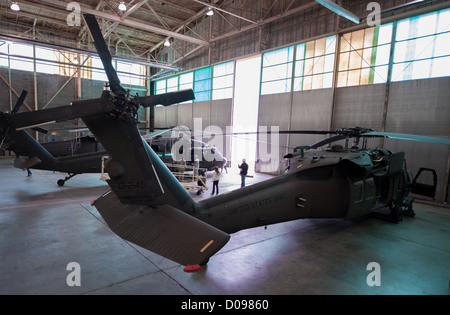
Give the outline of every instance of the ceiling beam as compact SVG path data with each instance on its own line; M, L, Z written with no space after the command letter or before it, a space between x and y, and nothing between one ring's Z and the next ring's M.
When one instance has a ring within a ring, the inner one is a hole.
M257 24L253 24L243 27L238 31L235 30L225 34L217 36L210 40L210 42L215 42L246 31L260 27L264 25L297 13L319 5L317 2L313 1L311 2L310 2L290 10L271 17L264 20L260 20Z
M207 41L195 38L175 32L161 28L150 25L145 24L141 22L123 18L119 16L113 14L97 11L93 9L89 8L85 6L80 7L82 13L90 14L109 20L133 27L138 29L155 33L176 38L181 40L200 45L205 46L209 46L209 43ZM41 0L41 2L57 6L58 7L66 8L67 4L66 2L57 0Z
M121 16L123 18L125 18L138 9L148 1L149 0L141 0L130 8L125 11ZM105 39L111 32L113 32L115 28L119 25L119 22L115 21L106 32L104 35Z
M360 22L360 18L351 12L342 7L335 3L330 0L314 0L319 3L328 9L341 16L355 23L355 24L359 24Z

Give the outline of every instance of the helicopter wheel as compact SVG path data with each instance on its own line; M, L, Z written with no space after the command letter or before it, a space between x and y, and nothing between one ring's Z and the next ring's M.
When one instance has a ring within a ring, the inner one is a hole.
M415 213L413 209L412 210L412 206L408 206L408 207L404 212L403 210L403 215L410 217L414 217L415 215Z
M65 181L66 180L61 179L57 181L58 186L62 187L63 185L64 187Z
M402 209L402 207L398 205L396 205L391 209L391 213L390 216L393 222L396 223L397 223L403 220Z

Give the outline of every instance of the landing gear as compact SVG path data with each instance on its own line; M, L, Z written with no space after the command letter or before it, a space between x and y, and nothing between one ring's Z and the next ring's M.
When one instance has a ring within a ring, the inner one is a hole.
M412 204L414 200L414 198L404 197L402 201L393 201L389 207L382 208L380 212L376 211L372 212L372 216L381 219L394 223L398 223L403 220L404 216L410 217L414 217L415 213L413 210Z
M64 186L65 182L76 175L78 174L67 174L69 175L64 178L66 179L61 179L57 181L58 186Z
M404 197L402 201L395 204L391 205L390 209L391 211L390 216L391 220L395 223L397 223L403 220L403 216L413 217L415 216L415 212L413 211L412 204L414 200L413 198L408 197Z
M398 205L397 205L392 208L389 216L392 222L397 223L403 220L402 207Z

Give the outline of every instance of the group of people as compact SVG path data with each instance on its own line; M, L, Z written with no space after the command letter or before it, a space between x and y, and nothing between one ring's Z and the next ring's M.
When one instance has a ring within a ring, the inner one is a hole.
M219 192L219 186L218 186L221 174L218 167L215 167L214 170L212 179L213 183L213 189L211 195L218 194ZM241 183L241 187L245 187L245 179L248 172L248 164L246 163L246 159L242 159L242 164L238 165L239 169L240 169Z

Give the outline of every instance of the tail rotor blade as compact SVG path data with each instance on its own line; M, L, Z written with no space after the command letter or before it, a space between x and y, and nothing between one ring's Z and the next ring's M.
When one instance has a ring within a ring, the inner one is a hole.
M158 105L162 105L167 106L174 104L183 102L195 99L194 93L192 89L188 90L185 90L157 95L153 95L144 97L139 97L139 101L142 106L147 107Z
M16 103L14 108L9 116L10 117L18 112L26 97L27 93L27 91L25 90L23 90L17 102ZM0 143L0 147L2 147L4 142L11 127L11 126L9 123L4 129L4 134Z
M94 44L102 62L112 91L117 95L121 95L125 94L125 89L120 85L120 81L116 71L112 65L112 58L108 48L104 39L97 21L95 16L90 14L84 14L84 18L94 40Z
M26 97L27 93L27 91L25 90L23 90L11 114L14 114L18 112Z
M11 126L18 130L37 127L57 122L60 122L77 118L78 118L107 113L112 111L112 105L109 104L107 99L100 98L91 100L73 102L73 105L68 105L47 109L29 112L19 113L10 116Z

